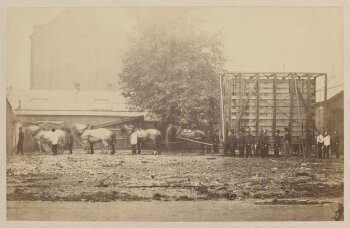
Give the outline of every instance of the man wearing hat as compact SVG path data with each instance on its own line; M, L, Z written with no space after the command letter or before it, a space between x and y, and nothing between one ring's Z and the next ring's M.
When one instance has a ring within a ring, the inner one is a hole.
M244 129L241 129L240 134L239 150L239 157L244 157L244 152L246 145L246 137L244 133Z
M277 158L279 155L280 148L281 144L281 141L280 130L277 130L274 138L274 154Z
M252 157L252 147L254 143L254 138L249 128L248 129L248 130L246 134L246 158L248 158L248 156Z
M55 129L56 128L52 128L51 139L52 143L51 141L52 145L52 151L54 155L57 155L58 145L59 136L58 135Z
M19 127L19 132L17 146L17 154L21 153L22 156L23 154L23 150L24 138L24 134L22 130L22 127Z
M269 146L269 138L267 134L267 130L265 128L262 138L262 150L261 157L265 157L268 158Z
M229 140L230 146L229 144L230 151L230 155L234 157L235 157L235 152L237 145L237 140L234 129L232 129L230 135Z
M138 142L137 134L135 129L134 127L130 136L130 142L132 150L132 154L135 155L136 155L136 153Z

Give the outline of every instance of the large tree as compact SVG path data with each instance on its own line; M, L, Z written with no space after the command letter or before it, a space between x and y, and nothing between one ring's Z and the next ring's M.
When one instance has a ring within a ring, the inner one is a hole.
M187 20L176 18L176 20L161 20L141 23L131 40L131 45L123 60L123 69L120 75L121 83L123 90L123 94L126 98L131 109L141 111L147 111L166 122L181 124L187 124L188 127L206 129L210 128L218 122L219 110L219 74L223 65L223 60L221 52L221 43L216 36L210 36L206 33L198 29Z

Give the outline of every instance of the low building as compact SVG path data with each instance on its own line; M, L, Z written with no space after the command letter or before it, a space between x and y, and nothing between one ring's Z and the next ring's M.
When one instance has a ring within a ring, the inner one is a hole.
M131 124L140 128L154 128L157 121L151 118L144 112L129 111L124 98L121 94L116 92L96 91L92 92L82 91L54 91L32 90L13 90L8 92L9 105L12 105L16 120L14 126L17 130L20 126L37 125L50 129L54 127L58 128L62 127L67 128L71 128L73 124L77 123L95 126L105 125L112 130L117 132L117 148L129 148L129 138L119 132L120 127L125 123ZM26 140L25 149L30 151L36 149L33 140ZM30 138L27 132L24 137ZM75 146L80 147L77 143Z
M323 132L326 131L333 134L334 130L338 132L341 139L341 143L340 150L342 153L344 150L344 143L343 145L344 139L344 91L342 91L327 100L326 103L322 102L317 102L315 106L316 108L316 117L315 121L318 129Z

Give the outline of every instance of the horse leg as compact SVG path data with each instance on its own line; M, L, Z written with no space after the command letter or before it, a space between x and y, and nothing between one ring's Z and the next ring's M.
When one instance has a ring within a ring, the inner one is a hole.
M138 150L138 154L141 154L141 142L139 142L141 141L137 142Z
M93 147L94 143L90 142L90 154L94 154L94 148Z
M111 154L115 154L115 146L113 142L111 142Z

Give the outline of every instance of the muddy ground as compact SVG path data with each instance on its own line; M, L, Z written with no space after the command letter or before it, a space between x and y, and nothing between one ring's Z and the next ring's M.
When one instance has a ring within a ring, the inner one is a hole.
M7 200L12 201L81 201L98 202L121 201L188 201L211 200L268 200L273 204L307 204L322 203L321 200L343 199L343 175L344 169L343 160L330 159L324 160L315 158L305 159L300 157L260 158L235 158L212 155L185 154L177 153L158 155L150 155L151 151L142 155L130 155L130 151L122 151L115 155L101 154L88 155L81 151L74 151L72 155L66 154L55 156L50 154L42 155L28 155L24 156L12 155L7 158Z

